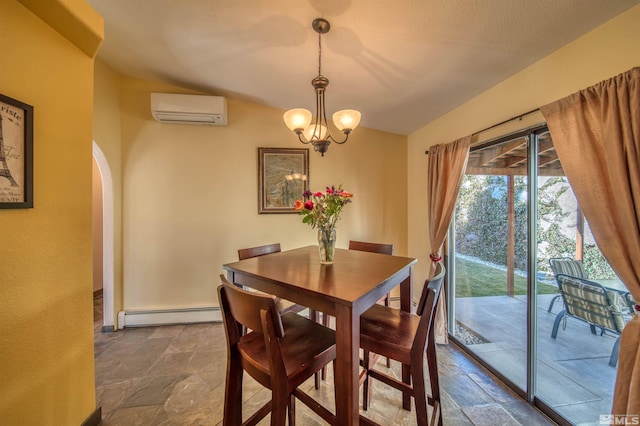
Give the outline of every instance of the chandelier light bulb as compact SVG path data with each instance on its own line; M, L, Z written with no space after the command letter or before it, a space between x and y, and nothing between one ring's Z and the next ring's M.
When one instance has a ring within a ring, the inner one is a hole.
M318 140L324 140L328 134L328 130L324 125L320 125L312 124L304 130L303 135L307 141Z

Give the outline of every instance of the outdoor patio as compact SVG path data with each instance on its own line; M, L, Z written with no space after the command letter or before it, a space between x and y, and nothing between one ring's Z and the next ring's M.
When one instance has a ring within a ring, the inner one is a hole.
M537 397L576 425L599 425L599 416L610 413L613 391L617 369L607 364L617 335L607 334L603 336L592 334L587 324L574 319L566 320L566 329L560 328L556 339L551 338L551 332L556 315L563 308L561 299L556 300L552 313L546 312L553 294L537 296L538 307L537 344L538 358ZM455 299L455 317L460 325L479 336L487 342L467 346L471 350L506 377L524 389L526 382L526 296L489 296L461 298Z

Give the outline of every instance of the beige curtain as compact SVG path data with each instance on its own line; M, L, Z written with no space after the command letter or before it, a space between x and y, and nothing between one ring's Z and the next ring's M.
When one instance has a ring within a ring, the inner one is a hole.
M640 68L636 67L624 73L541 108L549 127L559 159L601 251L619 277L624 282L636 301L640 301L640 83ZM621 336L620 353L612 411L614 415L640 415L640 318L637 314L627 326Z
M428 175L428 202L429 226L431 249L430 257L432 261L430 276L434 275L436 263L442 260L442 249L453 214L467 163L471 135L445 145L436 145L429 148ZM442 344L448 343L446 315L446 298L441 296L439 300L436 315L435 330L436 342Z

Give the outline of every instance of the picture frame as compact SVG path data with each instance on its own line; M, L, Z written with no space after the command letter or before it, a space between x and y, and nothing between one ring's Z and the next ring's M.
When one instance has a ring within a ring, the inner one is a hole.
M258 214L275 213L295 213L295 201L302 198L302 194L309 189L309 149L283 148L258 148Z
M4 95L0 94L0 209L10 209L33 208L33 106L24 103Z

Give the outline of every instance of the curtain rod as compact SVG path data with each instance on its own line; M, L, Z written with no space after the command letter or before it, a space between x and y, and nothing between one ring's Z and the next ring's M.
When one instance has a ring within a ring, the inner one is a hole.
M536 112L540 111L539 107L534 109L526 112L508 119L478 131L474 132L471 136L473 136L477 135L486 131L502 125L515 120L522 120L523 117ZM425 154L429 154L429 150L425 150Z

